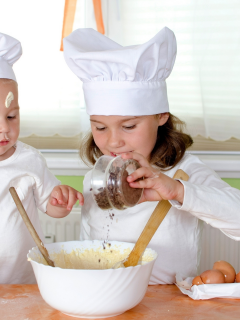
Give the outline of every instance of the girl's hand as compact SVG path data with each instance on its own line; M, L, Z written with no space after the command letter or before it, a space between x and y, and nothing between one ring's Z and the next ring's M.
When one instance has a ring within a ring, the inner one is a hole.
M163 199L166 200L175 200L182 204L184 196L184 188L181 182L175 180L169 177L157 170L152 168L147 159L137 153L131 152L129 153L122 154L122 159L134 159L138 161L142 167L138 169L133 173L127 177L127 182L128 180L130 186L134 188L144 188L143 195L139 203L147 201L159 201ZM144 179L139 181L135 180L144 177Z
M84 200L83 195L72 187L65 185L61 185L54 187L54 188L51 193L48 203L47 208L47 214L53 217L63 217L67 215L71 211L74 204L79 200L79 204L83 206Z

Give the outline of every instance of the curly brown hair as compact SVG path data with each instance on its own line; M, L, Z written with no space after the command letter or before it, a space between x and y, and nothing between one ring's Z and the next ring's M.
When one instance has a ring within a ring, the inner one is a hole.
M189 148L193 143L191 136L183 132L184 127L185 123L175 116L170 113L167 122L163 125L158 127L157 138L156 143L151 153L150 158L150 163L153 164L166 171L171 169L178 164L184 155L187 148ZM92 133L93 132L89 132L81 141L80 150L79 154L84 163L88 165L90 164L94 165L97 159L104 154L100 150L95 143Z

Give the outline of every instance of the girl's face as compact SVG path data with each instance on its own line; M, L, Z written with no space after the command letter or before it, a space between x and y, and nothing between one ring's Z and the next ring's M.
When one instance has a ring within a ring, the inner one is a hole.
M164 113L157 116L153 115L143 116L104 116L96 115L90 116L91 127L94 140L98 147L104 155L116 156L128 152L136 152L142 155L149 160L150 159L150 155L155 145L157 137L158 126L165 124L169 116L169 113Z
M19 135L20 125L19 111L18 100L18 90L16 82L12 81L7 81L3 79L0 79L0 161L4 160L8 158L13 154L15 150L14 146L17 140ZM7 109L5 102L9 92L13 92L14 99Z

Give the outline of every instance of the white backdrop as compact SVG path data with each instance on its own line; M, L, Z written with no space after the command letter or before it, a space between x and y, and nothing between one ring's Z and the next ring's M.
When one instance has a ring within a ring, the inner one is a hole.
M218 140L225 140L233 137L240 138L240 0L234 0L112 0L108 0L108 16L109 14L108 31L110 38L117 40L124 45L143 43L152 37L162 28L167 25L176 35L178 47L177 59L172 73L167 81L170 106L171 112L187 122L188 129L193 136L200 134Z
M240 138L240 18L240 0L102 0L106 35L123 45L137 44L145 42L152 37L165 25L172 29L176 34L178 45L178 51L176 63L172 74L167 82L170 107L171 112L187 122L188 131L194 136L198 134L218 140L225 140L232 137ZM0 1L0 31L16 37L22 42L24 55L16 64L15 70L19 83L21 112L22 116L21 135L26 136L32 133L40 135L50 135L56 133L66 136L74 135L88 128L88 118L85 113L81 83L66 66L62 54L59 50L62 27L64 0L20 0ZM78 6L75 19L74 29L81 27L95 27L92 0L78 0Z
M85 112L81 83L68 68L60 51L64 6L65 0L8 0L6 1L0 1L0 32L9 34L21 41L23 49L23 54L19 61L14 65L14 69L19 85L19 99L21 114L21 137L28 136L33 133L43 136L51 135L58 133L64 136L72 136L78 134L88 122ZM78 27L84 27L84 17L85 11L80 7L85 1L79 1L78 10L78 19L79 23Z

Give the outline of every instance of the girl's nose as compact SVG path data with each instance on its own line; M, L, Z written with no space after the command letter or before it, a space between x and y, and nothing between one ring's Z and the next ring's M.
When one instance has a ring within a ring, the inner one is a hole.
M118 132L110 132L109 135L108 139L108 143L111 148L118 148L124 146L124 141L121 136Z

